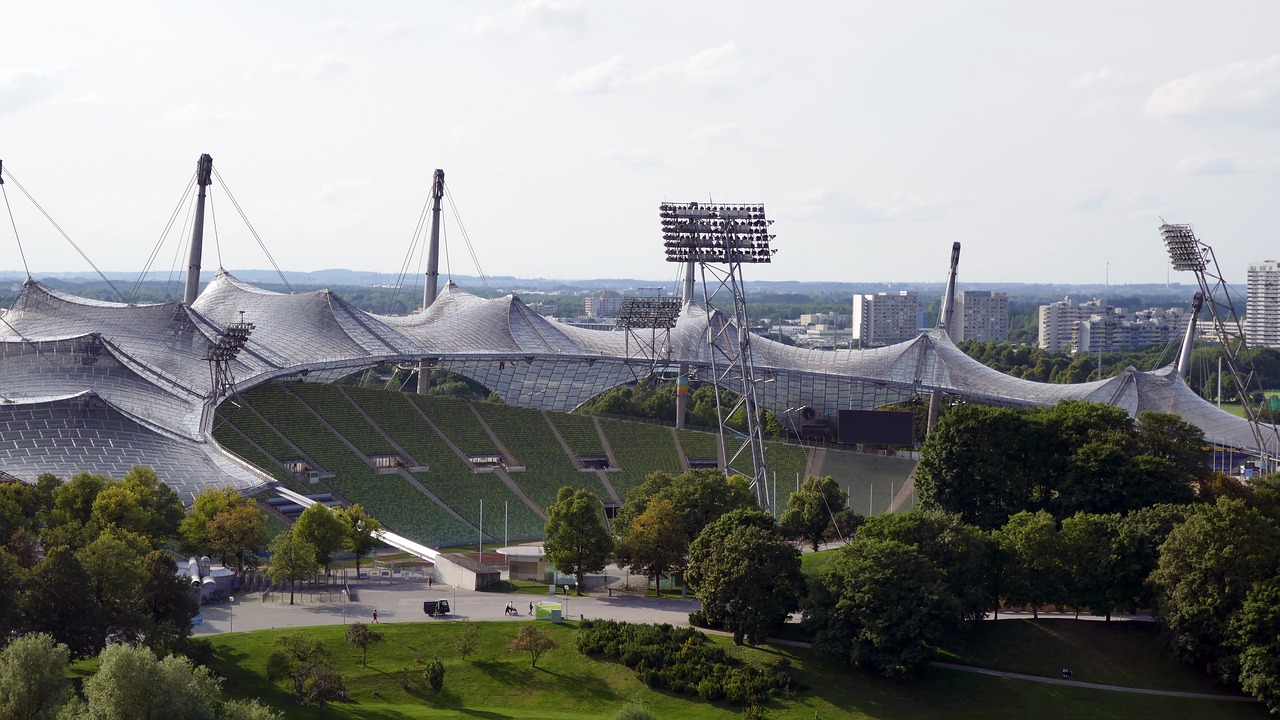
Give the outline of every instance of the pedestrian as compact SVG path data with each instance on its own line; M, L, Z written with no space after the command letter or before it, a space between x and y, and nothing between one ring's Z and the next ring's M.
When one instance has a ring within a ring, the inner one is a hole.
M1069 667L1064 667L1062 670L1062 677L1065 679L1069 679L1073 677L1073 674Z
M529 604L529 615L532 616L533 614L534 609L534 605L531 601Z
M372 615L372 622L374 623L378 623L378 613L376 609L374 609Z
M433 576L428 575L428 585L429 589L431 589L433 582Z

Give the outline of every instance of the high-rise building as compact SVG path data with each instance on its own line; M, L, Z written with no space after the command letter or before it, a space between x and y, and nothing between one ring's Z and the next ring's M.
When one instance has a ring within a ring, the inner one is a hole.
M1061 301L1039 307L1039 347L1051 353L1072 348L1076 323L1089 318L1093 315L1106 313L1107 309L1105 301L1096 298L1086 303L1079 304L1070 296Z
M955 294L951 326L947 331L952 341L958 343L965 340L1007 342L1009 332L1009 307L1007 294L1001 292L966 290Z
M1165 344L1183 335L1186 323L1182 309L1172 308L1162 310L1154 308L1130 313L1121 308L1112 308L1105 312L1097 313L1076 323L1072 343L1072 352L1083 354L1135 350Z
M1248 267L1246 313L1244 324L1247 343L1253 347L1280 347L1280 262L1270 260L1251 262Z
M920 314L918 295L915 291L900 291L896 293L859 294L853 296L852 337L864 347L888 345L913 339L919 334Z
M608 317L617 317L621 309L622 297L617 295L610 295L602 292L594 296L590 296L584 299L584 309L586 316L599 318Z

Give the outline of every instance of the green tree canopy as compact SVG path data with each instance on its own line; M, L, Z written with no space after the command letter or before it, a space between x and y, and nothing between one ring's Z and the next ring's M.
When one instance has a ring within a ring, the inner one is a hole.
M66 699L67 693L66 675L69 658L68 648L46 633L36 633L12 639L0 654L0 717L16 720L54 720Z
M585 575L603 570L613 549L613 542L603 523L602 506L594 494L584 489L576 489L566 486L558 490L556 502L548 508L544 546L547 554L557 569L576 578L577 594L581 594Z
M1063 545L1054 518L1044 510L1034 513L1023 511L1011 516L1007 523L995 533L995 540L999 548L1002 562L1000 593L1007 603L1014 606L1029 605L1035 618L1040 608L1061 598L1063 593Z
M660 498L649 503L647 509L632 521L616 546L619 563L630 567L631 571L644 576L654 583L660 595L660 582L663 575L683 568L687 548L682 515L671 500Z
M810 476L804 480L799 490L791 494L781 520L782 531L787 537L807 541L815 552L839 514L848 508L848 495L831 476L821 477Z
M367 513L363 505L357 503L337 511L338 518L344 529L344 548L355 555L357 575L359 575L361 558L369 553L377 546L378 542L376 535L382 528L382 523Z
M319 568L316 549L313 545L297 535L293 528L277 535L270 545L271 556L267 572L273 582L290 582L290 604L294 604L294 588L297 580L304 579L316 573Z
M768 633L782 625L790 614L797 610L806 589L805 579L800 570L800 552L782 537L771 516L759 510L741 509L723 515L707 527L690 546L687 578L701 603L701 613L711 624L722 626L733 633L734 642L740 645L745 640L753 645L766 641Z
M893 540L913 547L942 571L952 592L961 605L963 617L968 620L981 620L997 603L994 592L995 546L989 537L975 526L965 524L958 514L912 511L905 513L887 514L870 517L857 529L856 537L870 539Z
M332 553L342 548L346 537L345 528L335 512L322 503L315 503L304 510L293 524L293 533L300 539L310 544L315 550L317 564L326 568L330 566Z
M891 677L904 677L918 673L929 661L937 645L960 625L961 611L940 570L913 547L891 540L856 538L820 571L805 607L805 624L815 632L815 648L854 666Z
M84 695L88 705L88 715L98 720L207 720L213 717L221 692L221 682L208 668L195 666L187 658L171 655L160 661L148 648L113 643L100 653L98 671L84 682Z
M1265 704L1273 714L1280 714L1280 579L1273 578L1253 584L1240 611L1232 617L1230 628L1232 646L1239 652L1239 679L1244 689Z
M92 580L72 550L64 545L49 550L44 558L30 573L26 590L21 599L26 628L32 632L45 632L67 646L73 658L84 658L97 653L102 647L101 610L93 594L85 590L91 587Z
M1229 622L1244 605L1248 593L1255 583L1276 577L1280 570L1280 528L1256 510L1237 500L1220 499L1214 505L1201 505L1180 525L1174 527L1160 548L1158 566L1149 579L1157 591L1157 611L1169 629L1171 648L1178 659L1198 664L1208 664L1224 679L1234 679L1238 655L1230 646Z

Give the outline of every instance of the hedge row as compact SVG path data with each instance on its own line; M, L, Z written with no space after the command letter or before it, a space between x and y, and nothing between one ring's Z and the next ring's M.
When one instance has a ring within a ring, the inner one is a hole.
M768 697L794 691L794 682L789 673L789 663L785 658L763 669L745 665L729 657L723 648L710 643L706 635L692 628L677 628L668 624L646 625L607 620L587 620L582 622L576 639L578 650L584 654L611 658L636 671L644 684L653 689L664 689L677 694L696 695L707 701L725 700L734 705L755 705Z

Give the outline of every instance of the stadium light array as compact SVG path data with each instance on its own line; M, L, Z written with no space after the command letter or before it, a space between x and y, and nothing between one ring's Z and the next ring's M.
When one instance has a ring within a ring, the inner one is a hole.
M622 300L617 322L619 327L637 328L670 329L674 327L681 310L681 299L672 297L629 297Z
M1161 235L1171 260L1173 269L1180 271L1205 272L1206 266L1201 244L1195 236L1191 224L1166 224L1160 226Z
M772 222L766 218L763 204L724 204L691 202L686 204L663 203L659 206L667 262L736 263L769 263L776 250L770 249L770 241L775 237L767 231Z

